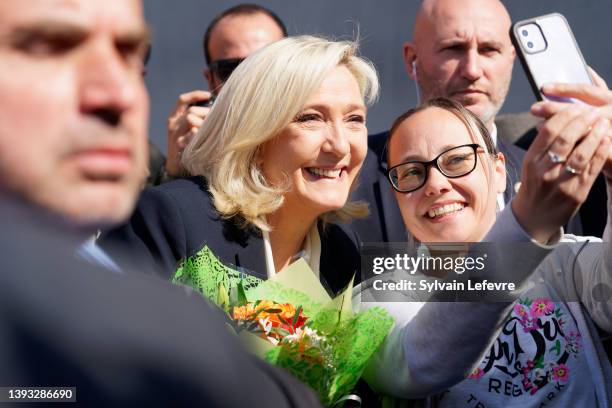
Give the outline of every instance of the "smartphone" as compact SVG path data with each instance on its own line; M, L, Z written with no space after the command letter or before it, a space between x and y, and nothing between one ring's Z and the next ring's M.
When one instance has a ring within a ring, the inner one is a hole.
M576 102L572 99L551 97L543 95L540 90L544 84L553 82L564 83L592 83L586 64L569 25L564 16L558 13L553 13L516 22L511 27L510 36L533 91L538 101L547 100L553 100L567 102Z
M215 97L213 94L208 100L200 101L190 104L190 106L211 107L214 103L215 99Z

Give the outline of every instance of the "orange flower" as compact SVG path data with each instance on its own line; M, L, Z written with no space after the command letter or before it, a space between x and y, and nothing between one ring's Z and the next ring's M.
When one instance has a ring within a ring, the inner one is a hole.
M291 333L297 328L303 326L306 320L301 310L295 325L292 323L297 310L295 306L289 303L280 304L269 300L261 300L255 308L254 303L249 303L244 306L234 307L232 313L233 320L263 320L267 319L272 325L275 328L281 327ZM282 322L284 320L290 324L288 325Z
M247 320L252 318L255 311L255 310L252 303L248 303L248 304L244 306L234 307L233 309L232 316L234 320Z
M280 324L281 322L279 316L286 320L286 321L290 321L294 316L296 312L296 308L291 304L287 303L283 304L280 304L269 301L263 301L259 304L258 309L262 310L257 317L262 318L270 317L270 320L274 323ZM271 309L280 310L279 312L267 312Z

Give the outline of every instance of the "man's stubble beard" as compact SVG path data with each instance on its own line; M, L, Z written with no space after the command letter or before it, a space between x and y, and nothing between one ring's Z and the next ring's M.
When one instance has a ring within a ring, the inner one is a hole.
M502 107L504 103L508 93L511 81L511 74L501 88L502 92L501 93L502 96L499 101L495 103L489 99L487 106L481 113L474 112L490 131L495 119ZM417 101L419 105L427 101L436 97L446 97L455 100L460 103L462 102L451 96L449 96L446 89L440 81L430 81L435 84L433 88L427 89L423 86L423 81L418 77L417 86L419 93ZM472 110L468 105L466 108Z

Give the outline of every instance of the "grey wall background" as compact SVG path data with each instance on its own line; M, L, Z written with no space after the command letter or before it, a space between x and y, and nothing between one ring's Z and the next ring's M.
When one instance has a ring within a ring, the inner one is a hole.
M269 0L254 2L272 9L285 21L290 35L312 33L343 39L352 39L358 31L361 39L361 53L374 62L378 70L382 85L380 101L368 112L368 126L370 133L386 130L397 115L416 104L415 86L405 72L402 57L402 44L411 37L412 24L419 0L307 0L295 1ZM146 17L153 30L153 50L146 80L151 98L150 136L164 152L166 148L166 119L180 93L195 89L207 89L202 73L205 65L201 44L203 34L211 19L223 10L242 1L196 0L144 0ZM566 15L586 61L612 86L612 0L505 0L513 21L557 11ZM512 84L502 112L518 112L527 110L535 100L518 60L515 64Z

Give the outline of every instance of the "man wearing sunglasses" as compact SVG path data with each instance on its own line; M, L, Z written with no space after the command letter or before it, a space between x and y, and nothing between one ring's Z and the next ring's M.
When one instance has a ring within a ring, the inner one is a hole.
M207 67L203 73L210 91L196 90L180 95L175 108L168 118L168 155L160 182L166 181L181 174L180 157L183 150L207 116L215 97L238 64L252 53L268 44L281 39L287 36L287 30L284 24L277 15L264 7L252 4L240 4L224 11L212 20L205 33L203 40L203 49Z

